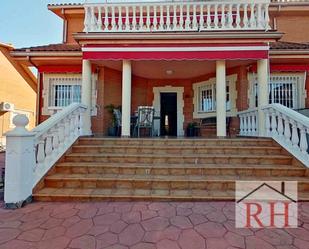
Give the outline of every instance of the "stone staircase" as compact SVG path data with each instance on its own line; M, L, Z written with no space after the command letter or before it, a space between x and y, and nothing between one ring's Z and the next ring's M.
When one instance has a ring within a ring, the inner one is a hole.
M56 164L42 181L36 187L33 194L34 200L47 201L65 201L76 200L80 201L101 200L190 200L234 200L235 180L295 180L299 182L299 200L309 200L309 185L308 170L282 148L270 139L128 139L98 138L80 138L60 161Z

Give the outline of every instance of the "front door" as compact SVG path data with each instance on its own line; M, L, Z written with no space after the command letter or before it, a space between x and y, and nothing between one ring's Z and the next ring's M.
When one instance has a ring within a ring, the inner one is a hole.
M160 113L160 134L163 136L177 136L177 93L160 93L160 104L161 108Z

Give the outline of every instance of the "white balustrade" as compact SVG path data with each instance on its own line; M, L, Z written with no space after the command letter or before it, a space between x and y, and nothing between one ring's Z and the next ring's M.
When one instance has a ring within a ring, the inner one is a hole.
M271 137L275 140L282 146L291 153L299 160L307 166L309 167L309 149L308 145L309 137L309 118L295 111L280 104L272 104L262 108L266 116L266 125L265 127L267 136ZM270 121L271 125L268 125Z
M187 1L137 2L132 1L127 3L123 2L91 3L88 2L84 4L85 13L84 26L84 32L139 32L200 31L237 30L270 30L268 8L271 0L254 0L256 1L243 0L236 1L228 0L224 1Z
M238 113L240 120L240 135L249 136L257 136L258 134L258 112L257 108L253 108L255 109L252 109L244 111Z
M20 207L28 198L32 194L32 190L42 178L78 138L83 133L82 129L81 118L82 113L88 108L81 104L74 103L54 115L36 127L31 131L26 130L25 127L29 121L25 115L18 115L12 120L16 127L6 134L7 144L6 157L5 202L8 207Z

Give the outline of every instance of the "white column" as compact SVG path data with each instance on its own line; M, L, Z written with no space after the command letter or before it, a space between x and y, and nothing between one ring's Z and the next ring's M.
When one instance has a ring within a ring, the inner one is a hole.
M92 81L91 73L92 75L91 66L91 62L88 60L83 60L82 73L82 87L81 100L82 104L86 105L87 106L87 110L83 113L81 118L82 120L82 134L83 136L87 136L92 135L91 126L91 116L92 98L91 96L92 92L92 88L91 79Z
M226 66L225 61L221 60L220 61L216 61L216 104L217 124L217 136L220 137L225 137L226 135Z
M122 82L122 129L121 136L124 137L130 137L130 126L131 106L131 72L132 70L131 65L131 61L127 60L123 60Z
M258 132L259 136L265 136L265 115L262 109L262 107L267 105L268 103L268 59L260 59L262 60L258 60L257 64L258 84Z

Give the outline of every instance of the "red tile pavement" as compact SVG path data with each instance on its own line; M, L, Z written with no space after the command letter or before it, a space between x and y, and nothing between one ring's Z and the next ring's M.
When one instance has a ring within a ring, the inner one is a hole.
M57 249L65 248L98 249L209 249L230 249L237 248L260 249L309 249L309 203L299 203L300 217L300 228L294 229L235 229L234 224L234 202L188 202L184 203L178 202L101 202L99 203L32 203L19 210L7 210L3 208L3 203L0 203L0 249L32 249L36 248Z

